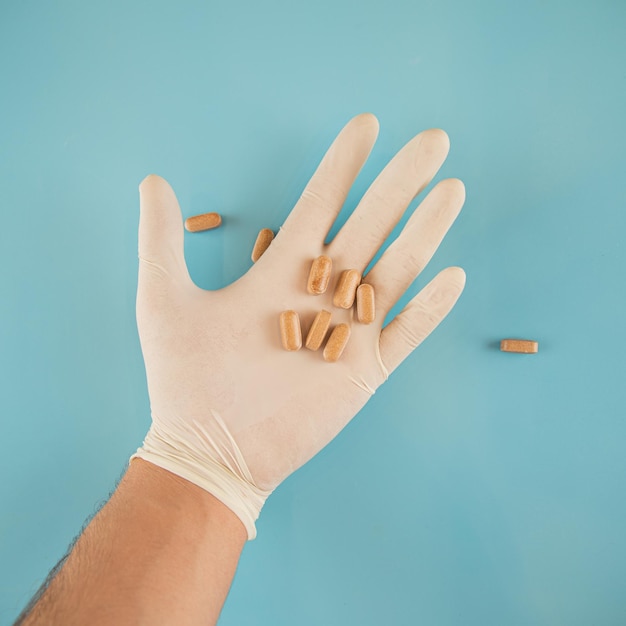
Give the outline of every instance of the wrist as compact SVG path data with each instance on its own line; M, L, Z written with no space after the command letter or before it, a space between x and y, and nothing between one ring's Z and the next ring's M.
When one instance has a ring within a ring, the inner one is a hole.
M167 423L153 421L142 445L130 459L140 458L173 474L206 491L232 511L246 528L248 539L254 539L256 535L255 522L265 501L271 492L257 487L236 442L219 416L211 410L208 414L213 420L212 437L206 437L206 429L198 425L193 421L186 422L181 420Z
M212 494L190 481L153 463L135 456L130 462L123 480L125 490L130 490L133 498L139 499L146 508L154 508L166 517L183 517L190 523L200 528L217 527L224 531L228 531L234 542L244 544L247 536L245 527L237 515Z

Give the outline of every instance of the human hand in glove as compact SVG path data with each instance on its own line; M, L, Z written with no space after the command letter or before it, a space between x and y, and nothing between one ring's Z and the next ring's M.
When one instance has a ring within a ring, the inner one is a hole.
M230 285L217 291L204 291L192 282L185 263L183 222L176 196L166 180L151 174L140 184L139 266L137 321L146 370L153 422L142 446L133 457L140 457L198 485L218 498L241 519L251 540L256 535L255 522L266 498L285 478L309 460L342 430L395 368L432 332L454 305L465 284L464 271L453 266L442 271L383 329L384 317L426 265L462 207L465 195L463 183L456 179L442 180L423 200L402 231L362 280L375 288L377 316L372 324L359 324L353 311L332 306L333 291L342 269L356 269L362 275L413 199L430 183L448 154L449 140L443 130L425 130L406 144L381 172L330 244L326 239L356 177L368 157L379 131L376 117L365 113L350 120L338 135L269 248L247 273ZM351 337L339 361L328 364L318 350L285 351L280 344L279 313L290 308L300 314L304 333L321 308L332 312L331 326L345 322L351 326ZM327 292L311 296L305 287L312 261L321 254L332 258L333 270Z

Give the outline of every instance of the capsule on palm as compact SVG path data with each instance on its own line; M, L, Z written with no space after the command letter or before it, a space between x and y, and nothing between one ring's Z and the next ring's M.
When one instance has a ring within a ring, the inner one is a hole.
M375 318L375 300L374 289L372 285L363 282L357 289L356 295L357 307L357 318L360 323L369 324L373 322Z
M300 320L297 312L293 310L287 310L282 312L281 312L279 321L280 323L280 331L282 344L285 350L292 351L296 351L300 349L302 345L302 338Z
M333 330L327 342L323 352L323 357L326 362L336 362L341 356L346 346L350 336L351 330L348 324L343 323L337 325Z
M358 271L354 269L349 269L342 272L335 290L333 301L334 306L341 308L347 309L351 308L354 302L356 291L361 279L361 277Z
M323 309L318 312L308 332L305 345L307 349L314 351L319 349L325 337L329 327L331 318L331 313L328 311Z
M330 278L332 266L332 260L327 256L323 255L316 258L312 263L307 284L307 292L313 295L319 295L324 293L327 289Z
M271 243L274 237L274 233L271 229L265 228L260 231L258 235L252 251L251 256L252 261L256 263L258 260L267 249Z

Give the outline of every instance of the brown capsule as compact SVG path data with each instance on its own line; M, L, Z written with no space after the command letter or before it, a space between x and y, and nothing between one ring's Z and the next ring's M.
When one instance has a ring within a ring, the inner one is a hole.
M372 285L363 282L357 289L356 295L357 307L357 317L359 322L365 324L371 324L375 319L375 298L374 289Z
M282 344L285 350L292 351L296 351L300 349L302 345L302 338L300 320L297 312L292 310L287 310L280 313L280 331Z
M538 342L530 340L508 339L502 339L500 345L500 351L531 354L538 352Z
M305 344L306 348L314 351L320 349L329 327L331 318L331 313L328 311L323 309L318 312L308 332Z
M322 255L316 258L312 263L307 284L307 289L308 293L315 295L323 294L327 289L330 278L332 266L332 260L327 256Z
M346 309L348 309L353 305L355 297L356 290L360 282L361 277L358 271L354 269L349 269L342 272L335 290L333 301L334 306Z
M274 233L271 229L265 228L260 231L258 235L252 251L251 256L252 261L256 263L266 250L268 248L274 237Z
M190 217L186 219L185 224L186 229L191 232L197 232L216 228L220 226L222 221L221 214L213 212L203 214Z
M348 324L343 323L336 326L329 337L323 352L323 357L326 362L336 362L341 356L346 346L350 336L351 330Z

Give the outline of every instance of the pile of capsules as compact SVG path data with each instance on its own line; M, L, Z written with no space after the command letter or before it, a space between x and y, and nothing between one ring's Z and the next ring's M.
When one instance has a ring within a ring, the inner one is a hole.
M333 306L344 309L351 309L356 299L357 317L358 321L365 324L373 322L375 318L374 290L371 284L361 283L361 274L356 269L348 269L341 272L333 297ZM302 345L302 332L298 313L292 309L280 313L279 319L282 344L285 349L291 351L299 350ZM327 256L323 255L313 260L307 283L307 292L313 295L319 295L325 293L329 283L333 261ZM323 359L328 362L336 362L341 356L348 342L351 333L350 324L340 323L334 327L329 336L323 351ZM328 332L332 312L322 309L317 314L308 332L305 343L306 348L314 351L320 348Z
M369 324L375 320L375 299L373 285L361 282L361 275L356 269L347 269L341 273L333 297L333 306L347 310L351 308L356 300L357 319L360 323ZM302 329L298 313L293 310L287 310L280 313L279 319L281 340L284 349L288 351L298 351L302 346ZM313 260L307 283L307 292L313 295L320 295L326 292L330 279L332 267L332 261L328 256L322 255ZM334 327L327 340L323 352L323 359L328 362L336 362L341 356L348 342L351 332L350 324L340 323ZM330 327L331 311L322 309L317 314L306 336L305 347L310 350L315 351L321 347ZM221 216L216 213L208 213L187 219L185 225L188 231L194 232L215 228L221 225ZM255 264L269 246L274 237L274 231L264 228L258 234L251 256Z
M339 308L350 309L356 300L357 318L360 323L369 324L375 320L375 309L374 290L371 284L361 283L361 274L356 269L347 269L342 272L338 281L333 298L333 305ZM302 346L302 330L298 313L293 310L287 310L280 313L279 319L281 340L284 349L288 351L298 351ZM326 292L330 279L332 267L332 261L328 256L322 255L313 260L307 283L308 294L320 295ZM329 336L323 351L323 359L328 362L336 362L341 356L350 337L350 324L342 323L335 326ZM331 311L322 309L317 314L306 336L305 347L314 352L320 348L329 330L331 319ZM255 263L265 251L273 239L274 233L269 229L262 229L258 236L252 254L252 259Z

